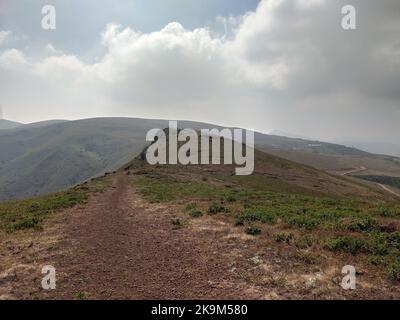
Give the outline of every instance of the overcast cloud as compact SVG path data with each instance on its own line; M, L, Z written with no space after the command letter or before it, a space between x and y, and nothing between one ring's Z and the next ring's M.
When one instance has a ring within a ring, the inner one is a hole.
M7 118L14 120L29 121L57 118L71 119L100 116L123 116L198 120L252 128L262 131L278 129L321 139L345 138L397 142L399 134L400 102L400 2L396 0L334 0L263 0L256 7L238 8L224 16L214 12L204 20L204 26L187 26L177 18L158 28L157 23L139 28L127 23L126 19L111 19L103 24L107 16L99 1L94 14L85 18L84 25L92 25L93 34L82 31L87 46L80 44L64 45L72 41L54 35L65 32L63 24L53 31L38 30L36 36L18 27L18 21L0 23L0 69L0 100ZM346 31L341 28L341 7L351 3L357 8L357 31ZM13 12L13 3L6 0L0 6L3 12ZM70 15L68 19L80 18L79 6L75 4L76 17ZM61 4L56 15L63 15ZM122 6L127 1L114 1ZM40 15L37 22L40 28Z

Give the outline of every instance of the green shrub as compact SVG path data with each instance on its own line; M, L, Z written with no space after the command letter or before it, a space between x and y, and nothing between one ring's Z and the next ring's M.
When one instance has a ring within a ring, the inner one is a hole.
M91 294L90 292L82 291L80 292L78 292L74 294L74 299L79 300L85 300L89 298L90 298Z
M226 198L227 202L232 202L230 203L235 202L237 201L237 200L235 196L234 195L230 195Z
M225 213L229 212L229 209L219 205L215 204L212 204L208 209L208 213L211 215L219 213Z
M379 207L371 210L371 211L373 214L377 214L383 217L392 217L392 218L400 216L400 207Z
M253 235L257 235L261 234L261 229L258 228L253 226L248 226L250 227L247 227L245 231L247 233L245 234Z
M195 203L189 203L185 208L186 211L190 211L195 209L197 206L197 204Z
M368 251L368 246L365 240L344 236L346 237L339 237L335 239L330 240L325 244L325 248L332 251L339 251L348 252L354 255L360 252L364 252Z
M248 208L250 209L247 209L236 217L236 221L241 223L238 224L242 224L245 222L252 222L259 221L263 223L272 224L276 223L277 217L273 212L268 211L260 209Z
M287 223L294 226L304 228L307 230L311 230L317 227L319 223L315 218L310 217L306 215L292 215L294 216L287 217L286 220Z
M388 240L388 244L400 249L400 232L398 231L391 233L386 236L387 242Z
M390 278L391 279L395 281L400 281L400 259L398 258L397 260L390 265L388 269L388 273Z
M240 226L244 225L245 220L243 216L239 215L235 217L235 224L236 226Z
M371 232L379 229L379 225L376 220L370 217L366 217L364 218L354 219L347 225L347 229L354 232Z
M202 216L204 214L200 211L198 210L194 210L190 212L190 216L194 218L197 218Z
M313 242L312 238L310 236L306 235L302 235L296 242L296 246L301 249L304 249L312 246Z
M374 256L369 256L367 260L368 264L375 266L386 265L387 263L387 259L385 257L381 256L377 256L373 255Z
M171 222L174 226L180 227L184 226L183 225L180 219L178 218L173 218L172 217Z
M276 242L283 242L290 243L290 242L293 238L294 237L292 233L279 233L274 235L274 238Z
M367 244L367 249L368 253L375 255L386 255L388 252L389 246L387 240L386 235L381 233L376 233L369 237Z
M41 219L34 217L24 217L24 218L17 221L12 224L11 225L8 230L9 231L14 231L28 229L40 229L39 226L40 221L41 223Z

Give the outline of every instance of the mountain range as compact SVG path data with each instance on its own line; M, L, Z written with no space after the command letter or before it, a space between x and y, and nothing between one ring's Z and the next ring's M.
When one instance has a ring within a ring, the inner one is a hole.
M168 120L162 120L131 118L94 118L74 121L54 120L28 124L21 124L5 120L0 122L0 174L0 200L6 200L29 197L59 191L106 172L115 170L138 154L149 143L145 141L146 132L153 128L164 128L168 126ZM256 133L255 138L256 148L270 154L330 172L343 172L365 166L365 173L371 175L381 175L400 176L400 159L390 156L375 155L358 149L337 144ZM200 122L180 121L178 127L198 129L219 127L214 125Z

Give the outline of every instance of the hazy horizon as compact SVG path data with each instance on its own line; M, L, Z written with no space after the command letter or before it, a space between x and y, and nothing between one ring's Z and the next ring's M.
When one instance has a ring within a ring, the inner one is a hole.
M400 2L393 0L376 1L370 0L331 1L321 0L206 1L206 3L188 2L184 4L177 0L147 2L121 0L113 2L92 0L81 3L59 0L47 1L57 9L56 30L43 30L41 26L43 2L2 0L0 6L0 99L5 119L26 123L56 119L74 120L97 117L122 117L158 119L181 119L249 128L262 132L277 130L325 141L338 140L396 142L400 132L397 121L400 114L400 43L398 39ZM341 25L342 6L352 4L357 11L357 30L344 30Z

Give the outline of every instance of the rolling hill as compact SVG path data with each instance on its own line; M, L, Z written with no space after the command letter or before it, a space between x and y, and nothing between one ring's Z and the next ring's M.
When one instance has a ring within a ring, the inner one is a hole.
M3 285L0 289L0 298L91 299L109 298L130 299L145 298L149 299L250 298L346 299L391 298L400 296L399 287L392 284L400 282L400 264L398 260L400 235L400 208L398 198L372 184L329 173L256 150L254 174L247 176L234 176L235 165L149 165L141 156L143 150L131 150L130 159L116 171L91 179L62 192L23 200L0 203L0 241L8 245L0 247L0 280ZM39 267L48 261L57 266L59 286L54 290L41 290L37 284ZM357 276L357 290L343 290L341 286L342 267L350 263L361 271ZM52 154L43 167L59 162L65 167L72 159L64 157L75 154L73 150L56 149L60 154ZM90 131L110 128L110 119L83 120L84 127ZM77 136L63 130L65 141L73 141L82 136L76 129L83 130L81 122L74 129ZM132 125L132 119L118 119L118 132L120 136L122 124ZM136 125L143 130L145 120Z
M21 123L16 122L3 119L0 119L0 130L2 130L16 128L22 125Z
M153 128L165 128L169 123L165 120L159 120L120 118L97 118L74 121L56 120L24 125L0 131L0 196L0 200L23 198L62 190L105 172L114 170L130 159L132 155L138 154L146 144L145 137L147 131ZM386 170L393 176L400 175L400 169L399 158L373 155L356 149L329 143L261 134L256 132L255 138L256 148L271 154L297 162L306 164L320 169L334 172L354 168L364 165L370 170L364 174L382 175L382 171ZM180 121L179 126L197 129L218 127L214 125L196 122Z

